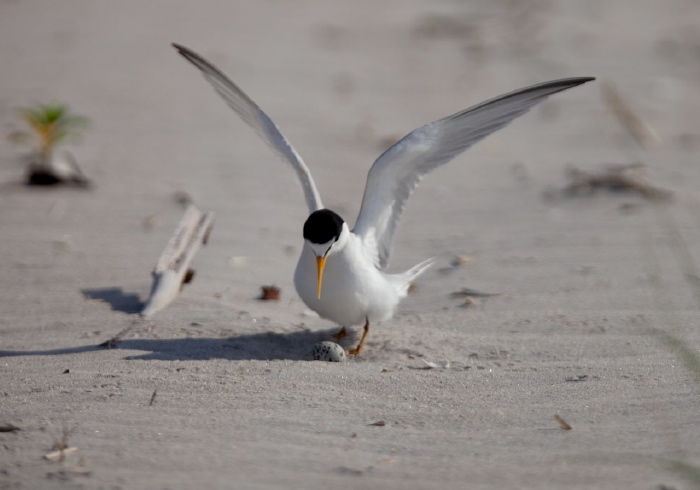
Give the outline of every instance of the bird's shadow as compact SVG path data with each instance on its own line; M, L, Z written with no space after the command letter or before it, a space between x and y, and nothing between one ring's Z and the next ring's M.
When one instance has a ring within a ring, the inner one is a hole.
M140 299L138 294L134 293L125 293L120 287L112 287L108 288L82 289L81 292L85 297L91 300L96 300L105 302L109 304L113 310L129 314L139 313L142 309L144 305Z
M313 345L318 342L332 339L331 335L337 332L337 328L323 331L312 331L302 330L289 333L268 332L219 338L146 339L142 338L115 340L111 345L110 350L145 351L141 354L130 354L123 358L129 360L207 360L216 359L239 360L306 360ZM54 355L63 355L108 350L94 344L74 347L49 350L21 351L0 350L0 357Z

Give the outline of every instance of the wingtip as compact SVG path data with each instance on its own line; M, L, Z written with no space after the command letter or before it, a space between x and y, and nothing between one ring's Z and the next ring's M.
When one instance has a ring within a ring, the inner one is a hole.
M190 49L180 44L176 43L171 43L171 46L175 48L178 52L181 55L186 58L190 58L196 55L195 54L191 49Z
M553 83L559 82L562 85L575 86L583 84L592 81L596 80L596 77L586 76L582 77L574 77L561 79Z
M203 57L194 51L182 45L175 43L170 44L177 50L179 54L192 63L197 66L201 68L201 64L209 64Z
M596 80L596 77L586 76L584 77L578 77L571 79L570 79L575 85L579 85L592 81Z
M187 51L188 51L188 49L182 45L173 42L171 45L174 48L181 54L182 54Z
M543 86L547 86L551 88L555 89L553 93L564 90L579 86L588 82L596 80L596 78L587 76L588 77L573 77L560 79L542 83L529 88L538 88Z

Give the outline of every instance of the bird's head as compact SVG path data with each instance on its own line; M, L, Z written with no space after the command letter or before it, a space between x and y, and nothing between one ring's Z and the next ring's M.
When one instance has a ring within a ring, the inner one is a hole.
M346 223L339 215L332 211L327 209L322 209L312 213L307 219L304 225L303 232L304 238L316 256L318 275L318 298L321 294L323 272L327 258L340 250L345 242L349 231Z

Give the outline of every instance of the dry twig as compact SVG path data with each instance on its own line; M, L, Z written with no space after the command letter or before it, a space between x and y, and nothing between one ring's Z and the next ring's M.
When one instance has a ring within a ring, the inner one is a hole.
M601 91L603 100L621 125L634 140L638 144L643 148L649 149L655 146L660 142L660 138L647 122L640 117L632 108L630 104L623 98L615 86L610 83L601 83Z
M572 427L562 418L558 415L554 414L554 419L559 425L563 430L572 430Z

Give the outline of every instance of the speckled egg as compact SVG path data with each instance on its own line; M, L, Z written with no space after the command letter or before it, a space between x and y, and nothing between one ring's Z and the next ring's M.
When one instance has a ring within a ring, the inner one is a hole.
M312 360L317 360L331 362L344 362L346 359L346 353L342 346L334 342L328 341L322 341L314 345L311 352L308 357Z

